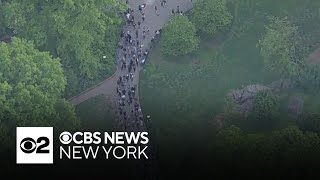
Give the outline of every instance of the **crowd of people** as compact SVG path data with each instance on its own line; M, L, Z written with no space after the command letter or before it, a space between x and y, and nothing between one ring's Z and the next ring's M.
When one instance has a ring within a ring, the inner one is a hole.
M161 8L167 8L167 0L157 0L157 2L153 5L140 4L136 10L129 8L124 13L124 17L126 20L126 25L125 30L121 32L120 39L117 50L117 60L118 68L121 70L120 74L117 78L117 86L115 90L117 94L117 100L120 128L125 131L145 131L151 121L151 117L149 115L145 116L143 115L138 96L138 80L139 72L145 64L150 51L156 42L160 37L162 33L162 29L160 28L151 32L152 28L147 26L145 21L147 19L145 11L148 7L148 14L153 10L150 8L154 8L154 13L159 17ZM146 161L146 163L138 163L137 165L142 165L144 170L148 167L156 168L154 161ZM152 150L149 151L149 159L155 159L155 151L153 146L149 145ZM183 14L178 5L174 15ZM130 0L125 0L128 5ZM156 4L160 4L159 8ZM153 170L149 171L153 173ZM170 12L170 10L165 12Z
M124 13L124 17L126 20L126 30L121 32L121 38L118 44L117 59L117 63L122 72L122 73L118 78L116 91L118 99L118 110L120 117L120 126L126 130L139 129L144 127L144 120L150 121L150 116L146 116L145 120L141 110L141 109L137 93L137 81L135 81L135 77L143 67L149 54L150 49L153 48L154 43L160 36L162 32L161 28L154 32L150 32L150 28L144 25L144 22L146 18L145 10L148 6L145 4L138 5L138 12L135 12L133 9L129 8ZM161 8L165 8L167 4L167 0L160 0ZM154 7L156 16L159 16L159 8L155 5ZM172 11L175 13L182 13L177 5L177 9ZM150 39L151 43L144 44L146 38ZM125 1L129 5L129 0Z
M118 110L120 117L120 125L123 129L127 130L138 129L144 126L144 119L137 95L137 82L133 80L135 75L139 70L144 65L148 56L149 52L150 45L144 45L143 42L146 37L151 35L149 27L143 26L142 25L146 17L144 11L146 4L141 4L138 8L140 15L139 19L137 14L135 14L134 10L129 7L125 13L127 32L121 32L121 39L118 44L117 61L119 67L123 73L123 75L119 76L117 82L117 86L116 90L118 98ZM157 30L152 37L153 42L160 34L161 30ZM129 0L125 3L129 3Z

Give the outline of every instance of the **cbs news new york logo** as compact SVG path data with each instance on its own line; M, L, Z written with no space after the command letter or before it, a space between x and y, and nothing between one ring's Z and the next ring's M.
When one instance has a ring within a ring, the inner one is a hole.
M17 127L16 132L16 163L19 164L53 164L53 127Z

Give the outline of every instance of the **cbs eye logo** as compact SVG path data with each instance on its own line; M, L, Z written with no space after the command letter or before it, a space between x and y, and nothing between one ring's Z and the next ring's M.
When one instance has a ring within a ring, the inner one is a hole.
M53 128L51 127L17 127L16 131L17 135L16 140L16 155L17 164L53 164Z
M72 137L71 133L70 133L66 131L64 132L62 132L59 137L60 142L63 144L68 144L72 141Z
M25 153L33 153L36 149L36 153L49 153L49 150L43 148L49 147L47 146L50 144L50 140L46 137L42 137L44 136L37 138L37 141L29 137L23 139L20 144L21 151ZM38 146L36 145L41 144Z

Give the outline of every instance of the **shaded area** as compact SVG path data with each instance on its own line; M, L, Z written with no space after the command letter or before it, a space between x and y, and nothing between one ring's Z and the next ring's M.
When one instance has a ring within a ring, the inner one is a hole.
M206 162L211 165L216 162L209 160L212 153L210 146L214 144L217 130L214 118L223 111L227 104L226 96L232 89L240 89L252 84L269 84L281 78L279 74L267 72L264 68L263 60L256 46L262 34L264 33L268 15L283 16L288 16L291 21L299 26L305 34L304 38L308 45L308 51L312 52L319 44L318 32L318 2L314 1L305 2L300 0L290 1L263 1L245 0L243 1L233 1L232 7L234 19L232 27L228 32L220 33L215 37L202 36L202 40L200 48L197 52L190 55L177 58L163 57L159 45L151 54L145 70L140 74L140 99L145 114L151 115L151 127L154 139L158 145L159 156L161 160L161 168L171 171L173 167L178 167L182 164L189 168L201 166L205 166ZM274 128L279 129L294 123L288 113L288 104L291 98L304 92L297 90L280 94L281 111L279 121ZM312 110L319 106L311 96L305 94L301 97L306 100L304 110L312 106ZM248 127L247 122L237 117L238 124ZM314 37L311 42L310 37ZM168 168L168 164L173 165Z
M112 101L108 100L104 95L99 95L80 104L76 106L76 112L82 123L81 125L83 130L90 131L102 131L102 132L106 131L110 131L114 130L115 122L115 115L114 108L112 105Z

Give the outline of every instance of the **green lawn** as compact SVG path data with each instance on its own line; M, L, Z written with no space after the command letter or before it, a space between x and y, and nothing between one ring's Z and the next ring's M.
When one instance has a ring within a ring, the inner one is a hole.
M200 146L205 147L211 143L214 132L213 118L222 111L225 105L225 98L227 93L232 89L236 89L246 85L258 83L261 84L267 84L275 80L279 79L280 76L275 73L266 72L263 68L263 62L256 45L264 30L264 25L266 25L268 15L284 16L285 15L297 25L302 26L302 30L311 34L315 28L319 27L319 23L314 23L319 16L315 17L307 17L309 13L315 14L320 13L319 8L320 6L318 1L314 0L304 1L306 0L240 0L234 8L234 22L230 31L222 35L215 37L203 37L199 50L192 55L176 58L163 57L160 53L160 46L153 50L147 63L146 68L141 74L140 85L140 96L143 109L145 114L151 115L152 119L152 133L159 147L160 154L167 155L172 154L173 149L182 154L187 149L192 151L190 144L198 143L196 149Z
M81 119L82 130L91 131L101 131L101 132L114 130L115 116L114 112L113 111L114 108L111 107L110 103L106 97L102 95L101 95L94 98L92 98L76 106L76 112L77 116Z

